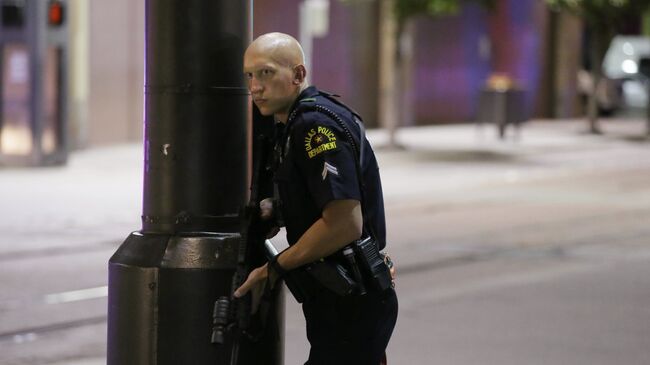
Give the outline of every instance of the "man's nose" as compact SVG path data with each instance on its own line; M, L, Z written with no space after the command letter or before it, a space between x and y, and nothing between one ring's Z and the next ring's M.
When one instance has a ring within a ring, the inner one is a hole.
M263 88L260 82L254 77L250 79L249 84L249 89L251 93L256 93L261 92Z

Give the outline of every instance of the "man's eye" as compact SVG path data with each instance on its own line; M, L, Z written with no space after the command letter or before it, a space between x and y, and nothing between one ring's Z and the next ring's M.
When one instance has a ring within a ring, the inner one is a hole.
M272 74L272 70L268 69L264 69L261 71L262 75L267 76Z

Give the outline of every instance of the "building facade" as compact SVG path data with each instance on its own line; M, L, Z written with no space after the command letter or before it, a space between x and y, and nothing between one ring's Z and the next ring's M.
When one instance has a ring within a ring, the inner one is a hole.
M526 90L526 112L533 117L552 116L549 99L557 100L554 90L572 83L567 81L578 66L581 26L565 26L573 36L565 36L561 42L551 42L548 10L542 1L535 0L501 0L491 12L476 5L465 6L459 14L435 19L423 15L410 21L409 31L404 59L407 70L396 70L405 88L399 95L403 103L410 106L410 113L400 114L399 125L415 125L468 122L476 119L479 94L489 76L496 73L508 75ZM99 1L71 0L72 18L71 44L72 52L70 127L74 147L95 146L141 140L144 70L144 0L116 0L109 2ZM329 0L329 25L327 34L313 39L310 76L311 82L323 89L337 93L362 114L369 126L377 126L379 110L379 60L381 43L379 1L354 3ZM300 38L300 0L254 1L254 36L273 31L284 32ZM557 71L557 64L563 65L563 80L556 82L549 74ZM568 94L560 97L561 101L568 98L568 104L573 105L576 99L569 88ZM564 107L563 116L574 115L579 112L575 107ZM549 47L561 47L561 54L549 51Z

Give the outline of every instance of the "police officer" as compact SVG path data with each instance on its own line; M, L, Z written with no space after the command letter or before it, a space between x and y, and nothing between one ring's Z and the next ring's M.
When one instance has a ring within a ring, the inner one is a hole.
M293 270L339 252L343 247L365 235L373 234L380 249L385 247L385 228L383 200L377 163L373 152L351 110L330 96L307 84L302 47L293 37L280 33L269 33L259 37L247 49L244 58L244 70L254 102L263 115L275 117L277 128L276 147L278 158L274 179L281 203L277 208L282 214L290 246L270 263L252 271L246 281L234 294L239 297ZM311 346L308 365L333 364L375 365L380 364L397 319L397 299L394 289L376 290L369 286L365 294L341 296L321 287L318 295L305 301L303 307L307 328L307 336ZM267 198L261 205L262 217L267 218L275 213ZM357 162L361 154L363 161Z

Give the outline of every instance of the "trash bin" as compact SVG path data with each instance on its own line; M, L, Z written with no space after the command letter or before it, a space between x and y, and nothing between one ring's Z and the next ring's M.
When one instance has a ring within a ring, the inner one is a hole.
M479 102L478 115L477 119L478 123L486 122L494 124L497 128L499 138L503 139L508 125L514 125L516 137L520 131L520 125L526 120L525 111L525 90L514 82L510 77L500 74L495 74L490 77L486 83L485 87L480 91Z

